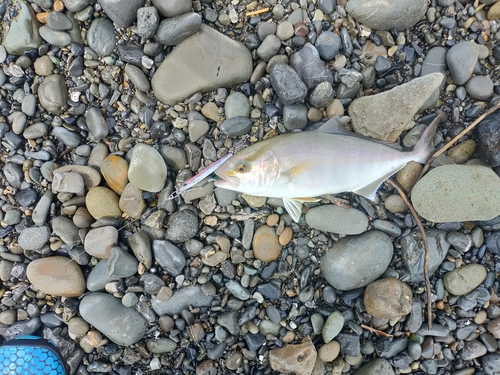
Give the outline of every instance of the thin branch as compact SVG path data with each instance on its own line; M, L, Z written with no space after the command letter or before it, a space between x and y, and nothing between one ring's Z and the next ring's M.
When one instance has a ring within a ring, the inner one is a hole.
M376 329L366 325L362 324L361 323L361 327L369 331L378 335L390 338L394 336L392 335L387 333Z
M414 208L410 202L402 188L392 179L387 179L386 183L393 187L399 194L403 200L407 205L411 213L414 218L419 229L421 234L424 247L424 276L426 289L427 299L427 314L428 326L430 330L432 326L432 306L431 289L428 272L429 254L429 250L428 243L425 231L421 222Z
M246 13L246 14L247 17L257 15L263 13L264 13L270 10L270 8L268 7Z

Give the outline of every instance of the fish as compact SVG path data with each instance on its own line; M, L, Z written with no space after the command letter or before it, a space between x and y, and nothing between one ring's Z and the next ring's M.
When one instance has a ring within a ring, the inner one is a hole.
M282 199L286 209L294 221L298 222L302 213L302 205L306 202L317 202L322 195L331 195L346 192L353 192L372 201L376 201L376 193L381 184L411 161L425 163L430 157L433 151L433 137L440 119L439 115L426 129L413 149L409 151L397 150L394 145L371 139L345 130L339 117L333 117L316 130L291 133L276 136L254 144L232 156L218 167L214 172L217 178L215 182L216 187L256 196Z

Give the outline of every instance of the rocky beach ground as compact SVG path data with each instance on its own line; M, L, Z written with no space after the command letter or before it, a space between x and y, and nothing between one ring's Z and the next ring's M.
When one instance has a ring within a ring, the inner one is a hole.
M433 163L430 171L416 183L423 166L412 161L393 178L407 191L424 224L429 246L429 270L431 286L432 328L427 327L424 271L424 242L406 203L390 185L382 185L377 204L350 193L339 195L340 206L324 196L320 202L308 204L298 224L289 217L280 199L248 196L203 183L173 199L168 198L182 183L230 151L286 132L311 130L320 122L338 115L357 133L411 149L437 113L444 116L433 142L438 150L500 100L498 65L500 58L500 1L490 0L59 0L6 0L0 4L0 184L0 335L6 340L21 334L39 334L54 341L62 351L71 374L315 374L407 374L500 375L500 307L498 298L500 263L500 110L490 115Z

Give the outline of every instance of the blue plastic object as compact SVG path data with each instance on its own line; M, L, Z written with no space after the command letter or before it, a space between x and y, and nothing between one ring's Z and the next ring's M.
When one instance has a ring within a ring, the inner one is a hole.
M51 341L35 336L19 336L6 342L0 346L0 375L66 375L65 362L56 346Z

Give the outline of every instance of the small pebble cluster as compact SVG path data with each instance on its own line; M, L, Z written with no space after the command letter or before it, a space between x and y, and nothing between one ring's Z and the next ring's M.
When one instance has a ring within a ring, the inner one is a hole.
M289 217L280 199L251 196L217 188L208 180L172 199L171 194L192 176L239 147L293 131L313 131L321 121L339 115L356 133L411 149L438 112L443 118L433 144L439 149L500 100L498 64L500 59L500 0L6 0L0 4L0 335L7 340L21 334L38 334L55 342L67 361L70 374L208 374L387 375L404 374L497 375L500 368L500 306L498 297L500 264L500 110L488 116L454 146L433 161L430 171L417 181L423 166L412 161L394 176L423 220L428 242L431 302L425 292L423 239L405 201L389 186L381 185L376 203L348 193L307 204L298 224ZM433 308L432 327L428 326L425 308L429 302Z

